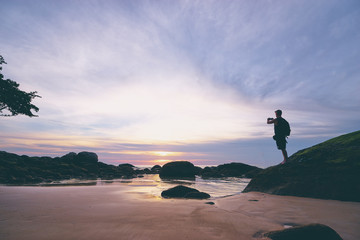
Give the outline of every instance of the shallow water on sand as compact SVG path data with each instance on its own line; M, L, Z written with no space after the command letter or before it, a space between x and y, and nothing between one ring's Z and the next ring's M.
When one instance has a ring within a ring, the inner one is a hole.
M214 199L241 193L252 179L244 178L232 178L210 179L203 179L198 177L194 180L161 180L158 174L146 174L140 177L129 179L99 180L69 180L46 184L47 185L39 185L48 187L57 186L87 186L85 185L94 186L102 186L106 185L108 186L125 185L129 187L129 192L144 194L150 197L161 197L161 192L178 185L182 185L197 189L198 190L210 194L212 199Z

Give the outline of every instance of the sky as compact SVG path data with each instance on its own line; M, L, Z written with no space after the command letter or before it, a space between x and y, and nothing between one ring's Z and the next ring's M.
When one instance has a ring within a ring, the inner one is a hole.
M8 63L2 67L4 76L18 82L21 90L38 92L41 97L32 102L40 108L39 117L32 118L21 116L0 118L0 150L33 156L61 156L69 152L93 151L97 153L100 161L110 164L130 163L137 166L163 164L169 161L187 160L197 165L216 165L233 162L240 162L260 167L266 167L280 163L283 157L273 141L273 125L266 125L266 118L274 117L274 110L283 110L283 117L289 121L292 129L287 148L289 155L333 137L359 130L360 106L360 0L295 0L291 1L273 0L124 0L120 1L40 0L0 0L0 53Z

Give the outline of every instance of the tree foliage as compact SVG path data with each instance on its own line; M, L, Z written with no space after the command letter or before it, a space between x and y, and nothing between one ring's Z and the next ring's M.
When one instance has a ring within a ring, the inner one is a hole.
M35 98L39 96L36 91L27 93L27 92L22 91L18 88L19 84L12 80L8 79L4 79L4 75L1 73L2 69L2 64L6 64L4 59L0 54L0 116L15 116L21 114L26 115L30 117L37 117L37 115L34 115L32 111L38 112L40 109L30 102ZM4 111L8 112L10 113L4 113Z

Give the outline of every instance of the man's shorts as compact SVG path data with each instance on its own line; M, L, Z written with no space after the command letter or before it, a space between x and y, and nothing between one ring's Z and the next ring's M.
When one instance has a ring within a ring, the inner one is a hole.
M285 150L286 148L286 142L287 144L286 137L284 136L280 136L274 135L273 138L276 142L277 148L280 150Z

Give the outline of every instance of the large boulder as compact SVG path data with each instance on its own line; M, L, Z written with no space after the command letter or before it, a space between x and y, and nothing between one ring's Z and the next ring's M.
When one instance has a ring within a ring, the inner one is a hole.
M269 238L273 240L319 240L323 239L330 240L342 240L342 239L336 231L329 227L325 225L319 224L311 224L309 225L308 225L297 227L290 228L279 231L275 231L264 234L264 236Z
M253 178L243 192L255 191L281 195L286 195L327 199L351 201L360 201L360 131L340 136L306 149L300 151L291 156L288 163L267 168L263 170Z
M191 199L206 199L210 198L210 195L208 193L197 191L199 192L190 192L185 195L184 198Z
M132 168L132 170L135 166L131 164L127 163L123 163L125 164L119 164L118 167L121 168Z
M74 161L77 156L78 155L74 152L71 152L59 158L62 160L65 161Z
M86 151L78 153L76 158L78 159L76 160L83 163L87 163L94 164L98 162L98 157L96 153L90 152L84 152Z
M162 167L160 165L156 165L151 168L151 173L155 173L156 174L160 173L160 171Z
M216 167L206 167L201 171L200 172L201 177L204 178L212 178L231 177L241 177L252 178L257 174L263 169L261 169L257 167L241 163L235 162L232 163L220 165Z
M130 164L126 164L128 163L124 164L120 164L118 167L119 172L120 171L123 176L128 177L128 178L133 177L133 176L135 173L134 166Z
M161 193L161 196L164 198L179 198L198 199L205 199L210 198L210 195L206 193L198 191L197 189L187 187L180 185L173 188L166 190Z
M99 168L98 167L98 157L96 153L90 152L81 152L77 154L75 164L79 166L81 168L80 172L84 172L79 175L85 176L83 177L85 178L96 179L98 175Z
M195 179L196 168L195 167L192 163L185 161L176 161L174 162L170 162L164 165L161 169L159 174L161 179Z

